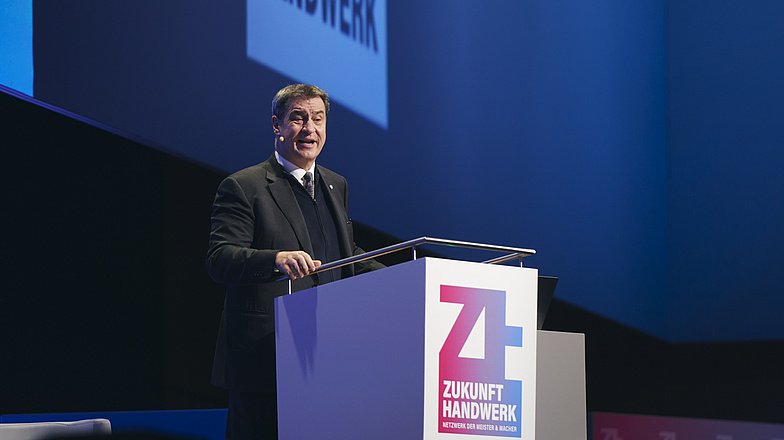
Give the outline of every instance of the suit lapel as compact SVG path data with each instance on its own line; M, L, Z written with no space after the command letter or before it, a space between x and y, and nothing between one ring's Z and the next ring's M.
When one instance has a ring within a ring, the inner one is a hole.
M293 229L303 250L313 256L313 249L312 245L304 218L290 184L289 180L285 177L283 168L278 164L273 155L268 161L267 179L269 189L273 198Z

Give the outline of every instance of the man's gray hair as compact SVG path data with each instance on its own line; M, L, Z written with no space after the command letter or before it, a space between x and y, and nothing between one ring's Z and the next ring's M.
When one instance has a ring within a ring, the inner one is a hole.
M320 97L324 103L327 114L329 112L330 106L328 94L317 86L306 84L292 84L278 91L272 101L272 114L282 120L287 112L289 102L293 99L303 98L308 99Z

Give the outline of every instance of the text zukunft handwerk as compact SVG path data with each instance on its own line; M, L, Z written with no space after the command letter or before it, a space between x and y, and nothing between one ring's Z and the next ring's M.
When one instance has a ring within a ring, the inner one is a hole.
M442 417L465 419L513 422L517 421L516 413L517 405L513 404L502 403L502 394L504 386L500 384L455 381L443 380L445 388L442 397Z

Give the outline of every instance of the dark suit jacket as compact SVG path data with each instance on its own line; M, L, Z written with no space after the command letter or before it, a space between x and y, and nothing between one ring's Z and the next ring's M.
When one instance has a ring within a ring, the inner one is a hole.
M237 391L273 391L275 386L274 325L273 298L285 294L287 290L286 282L275 282L275 254L280 251L303 250L313 256L313 250L305 221L293 192L292 182L273 154L267 161L233 174L225 179L218 188L213 207L211 230L206 264L209 275L216 281L228 286L213 368L213 384ZM323 167L317 165L326 199L334 217L342 258L365 252L354 244L352 225L347 213L347 182L343 177ZM385 266L373 260L343 267L342 277L346 277ZM315 286L318 274L293 281L291 290L299 290Z

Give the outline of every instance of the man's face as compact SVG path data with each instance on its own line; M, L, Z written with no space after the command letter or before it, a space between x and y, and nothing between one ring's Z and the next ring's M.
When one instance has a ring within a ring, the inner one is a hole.
M272 120L273 130L276 136L275 148L282 157L303 169L309 169L313 164L320 153L326 141L326 108L321 98L316 97L312 98L296 98L289 101L287 111L282 120L273 114ZM280 140L281 135L285 140Z

